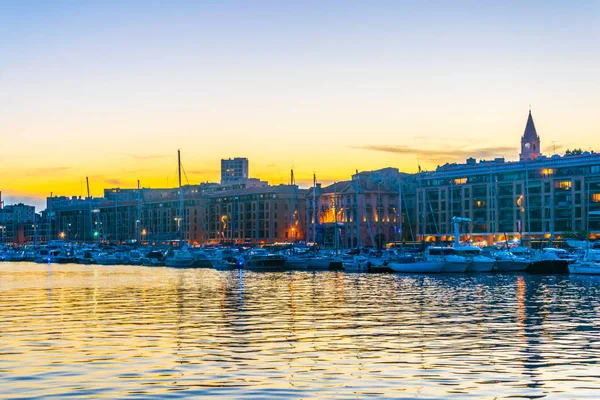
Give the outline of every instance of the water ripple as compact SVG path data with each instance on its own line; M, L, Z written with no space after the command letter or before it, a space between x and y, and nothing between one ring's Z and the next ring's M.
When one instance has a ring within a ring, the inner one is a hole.
M272 273L132 267L46 265L0 263L0 398L180 398L184 397L275 398L339 398L374 397L439 398L451 396L465 398L595 398L600 388L600 332L599 327L600 281L598 277L529 276L516 274L415 276L387 274L349 274L341 272L290 272Z

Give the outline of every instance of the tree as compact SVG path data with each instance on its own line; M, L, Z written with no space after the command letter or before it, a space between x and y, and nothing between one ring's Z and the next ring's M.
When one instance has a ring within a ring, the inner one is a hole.
M576 149L572 149L574 150L567 149L565 153L565 156L572 156L579 155L583 154L583 150L580 148Z

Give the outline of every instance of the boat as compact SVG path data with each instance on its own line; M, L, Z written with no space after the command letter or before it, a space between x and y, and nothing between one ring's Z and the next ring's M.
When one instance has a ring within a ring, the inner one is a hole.
M443 261L442 273L462 273L466 271L470 262L464 257L457 255L455 249L450 247L429 246L425 251L425 255L424 257L426 261Z
M292 255L293 256L288 256L286 259L285 266L292 269L306 269L308 266L310 260L309 258Z
M569 272L572 274L600 275L600 263L598 262L586 260L582 260L568 265Z
M386 266L394 272L405 273L441 273L446 262L442 260L418 260L411 255L406 256L398 257L397 260L389 262Z
M523 257L518 257L510 252L505 250L502 251L498 251L494 253L496 263L495 266L496 270L500 272L512 272L525 271L532 261Z
M115 253L102 253L97 256L96 260L96 264L101 265L109 266L112 265L118 265L122 264L122 261L117 257Z
M161 251L155 250L153 250L149 252L145 256L141 258L141 262L143 266L165 266L165 259L164 255Z
M454 249L457 255L464 257L470 261L465 272L491 272L494 267L496 262L494 258L483 256L481 248L474 246L462 246L456 247L455 245Z
M142 254L140 251L136 250L131 250L128 255L130 265L141 265L142 263Z
M180 249L178 250L174 250L173 255L166 258L165 260L165 264L167 267L178 268L188 268L196 266L196 259L189 250L185 249Z
M479 247L473 246L465 246L460 244L460 223L466 222L470 222L471 218L464 218L454 217L452 218L454 225L454 245L453 247L457 255L463 257L469 261L466 272L491 272L495 265L495 259L482 255L482 251Z
M343 269L343 259L339 257L335 256L323 255L318 255L311 258L310 259L307 264L307 269L321 269L325 270L330 269Z
M246 259L244 265L244 269L255 270L280 270L285 269L285 265L286 259L284 256L267 252L265 249L255 249L247 252Z
M563 249L551 248L544 248L531 259L531 264L526 268L526 272L534 274L564 274L569 273L569 264L576 262L577 258L573 256L567 251Z
M188 268L197 266L197 258L188 249L184 241L183 226L184 228L183 211L183 192L181 180L181 157L180 150L178 150L178 160L179 206L179 215L177 219L178 223L179 239L180 247L178 250L174 250L172 254L166 257L165 264L167 267L180 268Z
M75 259L78 264L83 264L87 265L96 263L96 261L98 253L94 252L93 250L87 249L81 249L83 250L76 251L75 254Z

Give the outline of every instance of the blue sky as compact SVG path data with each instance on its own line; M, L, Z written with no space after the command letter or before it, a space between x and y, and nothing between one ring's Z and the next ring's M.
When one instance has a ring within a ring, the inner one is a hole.
M5 144L0 186L7 203L21 199L39 201L50 193L79 196L82 177L92 176L94 195L99 195L103 186L134 186L138 178L148 186L164 186L171 175L177 147L182 149L191 181L218 180L219 158L249 156L251 174L276 183L286 180L292 165L301 181L309 182L314 171L325 181L345 179L355 170L394 166L406 171L416 170L417 158L426 169L464 154L458 150L515 159L530 103L543 146L600 148L600 79L600 1L476 2L472 1L278 2L222 1L217 2L83 1L0 1L0 128ZM414 149L414 153L373 150L387 146Z

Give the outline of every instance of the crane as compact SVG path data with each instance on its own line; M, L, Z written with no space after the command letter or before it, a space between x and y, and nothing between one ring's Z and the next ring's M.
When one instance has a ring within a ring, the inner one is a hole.
M470 218L457 217L453 217L452 219L454 226L454 241L455 247L461 246L460 245L460 223L468 222L472 222Z

